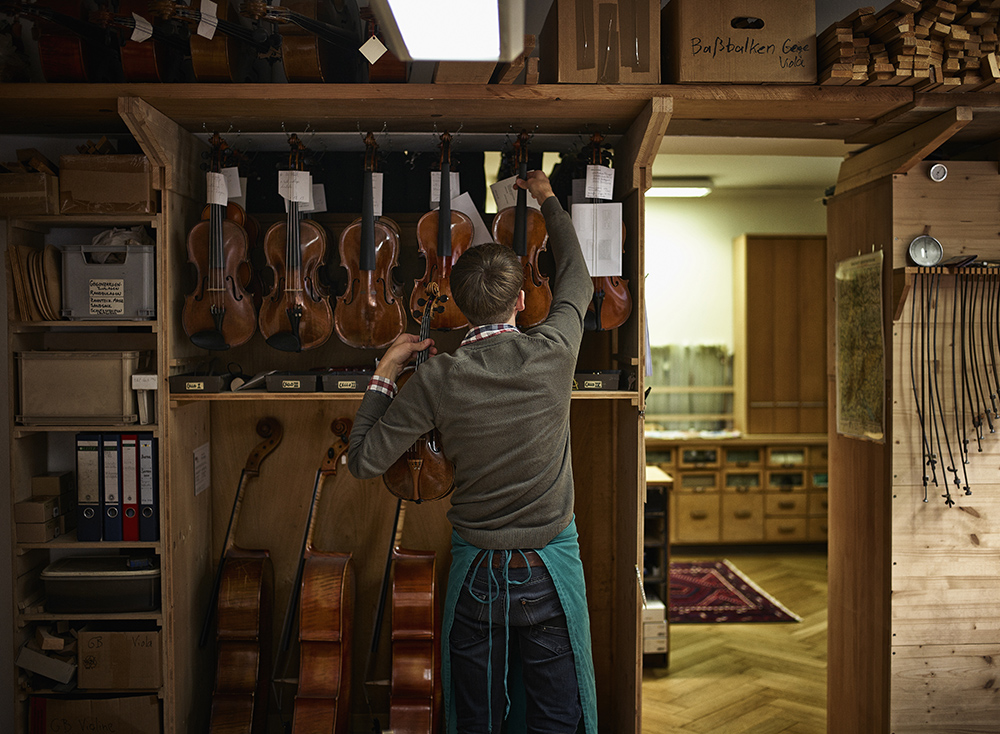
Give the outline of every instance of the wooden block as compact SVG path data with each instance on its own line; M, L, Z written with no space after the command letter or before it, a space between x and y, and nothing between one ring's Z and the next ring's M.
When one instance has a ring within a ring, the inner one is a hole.
M524 68L526 59L533 53L536 43L536 36L527 33L524 38L524 48L522 52L513 62L498 64L497 73L499 76L498 83L503 84L513 84Z
M39 625L35 630L35 640L40 649L45 650L63 650L66 641L63 638L52 633L48 627Z
M433 83L448 84L488 84L496 67L496 62L477 62L443 61L436 64Z
M524 83L532 85L538 84L539 78L539 61L538 57L530 57L526 59L525 72L525 79Z

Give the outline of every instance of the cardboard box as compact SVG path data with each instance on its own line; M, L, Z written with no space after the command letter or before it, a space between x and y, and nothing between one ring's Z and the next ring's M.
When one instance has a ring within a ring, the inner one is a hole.
M93 734L97 732L113 732L117 734L161 734L160 706L156 696L152 695L95 699L67 699L32 696L30 700L29 724L29 734Z
M78 635L78 683L79 688L110 690L157 690L161 685L161 631L95 631L83 630Z
M18 543L36 543L47 542L56 538L63 534L65 526L63 517L59 516L42 523L24 523L20 522L16 523L16 538Z
M665 83L777 83L816 84L815 5L791 0L672 0L663 8L662 37L663 79Z
M665 637L652 637L643 639L643 654L658 653L666 653L668 650L668 639Z
M58 214L60 206L59 189L59 177L46 173L14 173L10 174L0 174L0 216L13 215L45 215Z
M651 623L662 623L666 618L666 609L664 603L653 594L647 593L647 601L646 605L642 610L642 620L644 624Z
M590 0L553 0L538 41L539 57L539 81L543 83L654 84L660 83L660 3L652 0L612 0L597 2Z
M67 155L60 158L60 171L59 184L61 213L68 214L93 213L154 213L157 209L151 166L145 155Z
M77 663L72 660L63 660L53 654L47 654L39 650L34 640L29 640L19 650L15 664L19 667L30 672L36 673L61 683L68 683L76 673Z
M31 494L33 498L57 496L73 492L72 472L66 471L33 476L31 480Z
M36 498L16 503L14 507L14 518L16 523L43 523L56 518L75 507L75 499L72 494L68 493L60 496Z
M644 640L661 637L666 638L667 636L667 622L663 620L652 622L648 622L644 621L643 626L643 634Z

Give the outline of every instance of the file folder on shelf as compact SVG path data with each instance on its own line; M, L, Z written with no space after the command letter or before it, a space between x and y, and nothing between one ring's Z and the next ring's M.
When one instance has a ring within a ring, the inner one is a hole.
M139 541L159 541L159 514L157 439L150 433L139 433L138 438L139 496Z
M138 474L138 450L136 434L122 434L121 439L121 500L122 512L121 516L122 532L122 540L127 541L139 541Z
M100 434L94 433L78 433L76 437L76 463L78 496L77 501L77 536L79 541L101 541L103 532L102 489L102 456Z
M119 434L106 434L101 434L101 444L102 448L104 524L103 537L105 541L122 541L121 494L121 442Z

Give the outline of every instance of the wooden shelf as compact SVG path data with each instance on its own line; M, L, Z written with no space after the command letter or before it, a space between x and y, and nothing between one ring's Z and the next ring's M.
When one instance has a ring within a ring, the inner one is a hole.
M101 551L123 549L151 549L159 553L161 541L109 541L89 542L77 540L77 531L73 530L52 540L44 542L18 542L17 547L24 550L43 549L68 549Z
M45 612L33 613L23 613L17 616L20 623L26 623L44 621L88 621L107 620L111 621L134 620L148 620L162 626L163 622L162 612L154 611L152 612L128 612L106 613L49 613Z
M111 213L105 214L96 213L92 214L47 215L19 216L13 219L14 226L21 227L27 224L43 225L65 227L91 227L106 226L146 225L154 227L158 225L159 215L155 213Z
M39 425L33 426L15 425L13 429L13 438L20 438L37 433L50 432L119 432L152 433L158 436L158 426L154 424L119 424L91 425Z
M50 329L58 327L69 327L74 330L87 331L108 328L138 328L155 334L159 328L156 320L141 320L137 321L127 320L100 321L90 320L59 320L57 321L45 321L13 322L10 326L10 330L15 333L29 333L45 329Z
M363 392L336 393L316 392L307 392L297 393L293 392L279 393L263 391L246 392L203 393L199 394L170 393L170 403L213 402L270 401L359 401L365 396ZM574 400L623 400L638 401L638 393L634 391L610 391L588 390L586 391L573 391L572 396Z

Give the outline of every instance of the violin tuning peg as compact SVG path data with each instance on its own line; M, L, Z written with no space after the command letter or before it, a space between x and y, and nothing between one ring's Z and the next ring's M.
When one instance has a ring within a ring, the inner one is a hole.
M422 314L419 310L414 310L412 313L413 318L419 321L422 319Z
M449 300L449 296L445 295L440 295L437 300L441 303L445 303Z
M417 303L421 306L425 306L426 304L426 299L420 298L418 298Z

